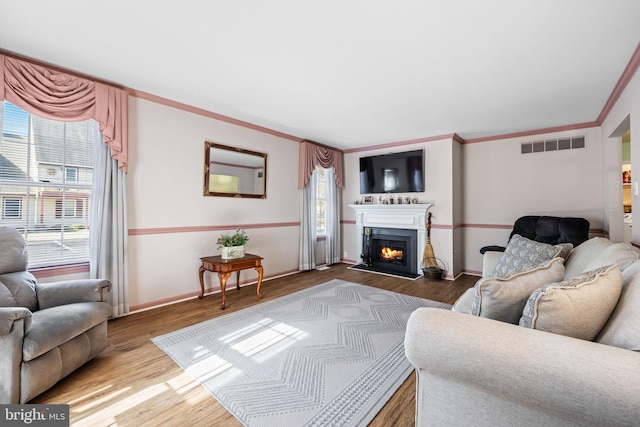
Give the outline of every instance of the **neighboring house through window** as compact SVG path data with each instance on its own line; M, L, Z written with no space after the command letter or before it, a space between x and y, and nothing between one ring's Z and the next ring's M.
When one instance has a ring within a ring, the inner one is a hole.
M89 209L91 197L93 175L94 143L101 137L95 120L79 122L61 122L40 117L26 112L8 102L0 102L0 127L2 131L0 142L0 196L2 200L2 217L0 225L15 227L24 235L29 251L29 268L57 266L89 262Z

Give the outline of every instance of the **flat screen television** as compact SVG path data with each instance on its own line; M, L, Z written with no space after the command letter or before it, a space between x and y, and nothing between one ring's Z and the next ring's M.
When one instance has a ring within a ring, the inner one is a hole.
M424 192L424 150L414 150L412 151L402 152L363 157L360 158L360 194L397 193Z

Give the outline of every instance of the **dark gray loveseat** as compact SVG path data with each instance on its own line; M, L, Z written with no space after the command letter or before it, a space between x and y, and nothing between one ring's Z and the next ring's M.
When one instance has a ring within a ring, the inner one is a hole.
M0 403L25 403L50 387L104 350L107 344L107 320L110 314L110 308L107 302L111 285L108 280L76 280L45 284L37 284L34 276L26 270L28 257L25 240L14 228L0 226Z

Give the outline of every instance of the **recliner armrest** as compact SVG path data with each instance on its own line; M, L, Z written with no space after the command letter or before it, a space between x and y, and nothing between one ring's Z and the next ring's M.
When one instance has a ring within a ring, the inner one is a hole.
M32 314L30 310L24 307L0 307L0 392L0 404L19 403L20 395L21 367L23 351L23 342L25 334L31 324Z
M108 295L111 288L111 284L109 280L103 279L85 279L83 280L72 280L41 284L36 284L36 291L39 307L41 309L67 304L83 302L108 302Z
M490 246L485 246L480 249L480 253L483 254L488 251L504 252L506 249L506 247L502 246L492 245L488 245Z
M0 307L0 335L8 335L12 331L13 325L16 320L25 319L25 324L24 328L27 329L31 322L31 311L24 307Z

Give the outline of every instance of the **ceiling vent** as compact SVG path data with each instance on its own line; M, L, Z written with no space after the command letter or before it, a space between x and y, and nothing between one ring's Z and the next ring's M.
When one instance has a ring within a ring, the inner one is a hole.
M585 136L575 136L577 137L550 139L521 143L521 154L537 153L542 152L565 150L572 149L585 148Z

